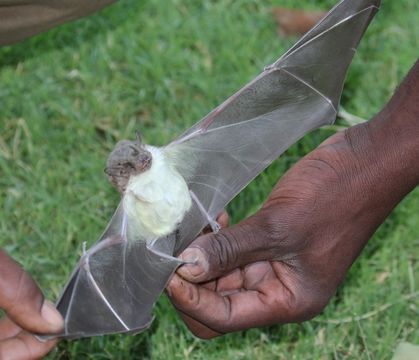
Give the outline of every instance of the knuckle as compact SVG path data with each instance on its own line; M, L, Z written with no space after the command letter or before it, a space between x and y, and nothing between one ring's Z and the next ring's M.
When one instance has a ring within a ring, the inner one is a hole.
M272 258L276 258L276 255L282 253L286 245L291 242L290 235L294 222L292 219L294 211L293 207L289 207L286 213L285 213L279 209L267 208L262 209L258 215L258 231L259 236L253 241L256 245L258 250L263 254Z
M199 293L196 286L189 283L182 279L180 279L177 284L175 289L171 290L171 296L170 298L172 302L178 310L189 309L194 309L198 306L200 302L200 298Z
M261 227L264 231L264 235L271 241L275 242L283 240L287 237L289 229L288 228L288 222L282 220L281 216L275 211L264 211L261 215Z
M240 250L240 241L235 235L230 232L225 231L221 231L213 236L209 243L209 251L210 263L214 264L219 270L225 270L229 268L232 264L236 264L238 258L238 254Z
M201 304L201 302L200 291L199 291L197 286L192 285L188 285L187 288L188 295L186 301L187 305L191 308L199 308Z

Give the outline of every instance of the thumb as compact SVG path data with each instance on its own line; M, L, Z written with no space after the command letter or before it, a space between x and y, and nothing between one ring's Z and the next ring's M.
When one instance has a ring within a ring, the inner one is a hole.
M35 282L23 269L18 263L8 256L5 252L0 250L0 308L6 312L9 318L13 320L16 324L25 330L37 333L54 333L60 331L63 326L63 321L61 316L52 304L45 300L41 291Z
M180 259L186 262L177 271L180 276L191 282L201 282L210 280L225 274L233 269L244 266L250 263L263 260L269 260L274 258L276 251L272 248L276 242L272 238L268 229L264 226L264 222L259 215L256 215L234 226L222 229L217 233L212 233L198 237L192 244L179 255Z

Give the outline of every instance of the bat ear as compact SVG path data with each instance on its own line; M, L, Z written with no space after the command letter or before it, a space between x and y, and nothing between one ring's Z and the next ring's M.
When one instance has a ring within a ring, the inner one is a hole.
M139 130L136 130L136 139L139 146L143 145L142 144L142 136Z
M133 156L137 156L139 153L138 149L135 147L131 145L130 144L130 148L132 149L132 154ZM141 142L140 145L141 147Z

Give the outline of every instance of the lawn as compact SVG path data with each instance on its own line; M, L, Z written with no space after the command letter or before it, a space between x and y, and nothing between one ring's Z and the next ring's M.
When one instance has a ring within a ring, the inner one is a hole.
M134 136L135 129L140 129L147 142L159 145L165 144L199 119L279 57L297 39L282 39L277 36L270 10L275 5L303 7L309 9L327 9L334 5L334 0L220 1L194 1L123 0L93 16L60 27L19 44L0 49L0 244L32 274L50 299L56 299L81 253L81 243L86 240L89 246L97 239L118 202L118 195L105 178L103 170L107 155L117 140ZM191 335L178 317L167 299L162 297L156 307L156 318L150 330L136 336L117 335L63 343L48 357L55 359L389 359L401 340L419 344L419 189L415 189L395 210L371 240L331 302L321 315L309 322L250 330L209 341L202 341ZM342 98L344 109L367 119L380 110L417 57L419 45L419 2L415 0L383 1L382 8L367 33L351 66ZM334 130L318 130L308 135L288 151L234 200L229 209L235 223L256 210L280 176L300 158L332 134Z

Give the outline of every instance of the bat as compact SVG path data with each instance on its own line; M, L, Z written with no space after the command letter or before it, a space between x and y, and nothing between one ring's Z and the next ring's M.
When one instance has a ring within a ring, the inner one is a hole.
M279 59L264 69L262 73L167 146L159 148L144 144L139 137L134 141L124 140L118 143L107 160L106 171L109 178L122 195L121 201L102 236L90 249L83 248L83 253L56 305L65 320L65 328L60 337L69 339L115 333L137 333L149 327L153 319L152 313L153 307L173 273L182 262L175 256L188 246L208 224L217 232L216 217L237 194L277 157L309 131L335 121L346 73L358 45L368 25L379 8L380 0L341 0L330 12Z

